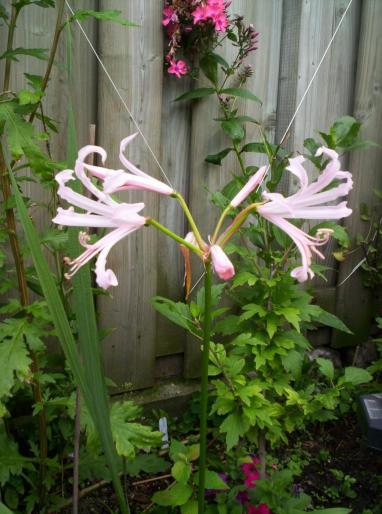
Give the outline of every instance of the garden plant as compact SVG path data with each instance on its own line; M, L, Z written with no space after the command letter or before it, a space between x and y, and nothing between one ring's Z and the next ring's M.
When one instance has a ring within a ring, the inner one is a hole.
M316 138L307 133L303 155L287 150L284 136L278 144L270 142L262 125L252 116L240 114L240 101L262 102L246 85L254 70L245 61L252 52L261 50L261 35L240 15L228 14L229 2L222 0L173 0L164 4L162 25L166 36L165 69L176 81L190 76L195 86L174 101L201 102L207 97L214 97L221 112L216 121L228 143L204 159L218 169L224 159L233 155L237 171L221 191L212 191L209 201L220 210L218 219L202 234L184 196L168 183L151 176L127 158L138 134L127 135L119 144L119 169L109 168L107 150L93 143L77 149L73 107L69 100L67 161L56 163L51 154L50 139L58 130L56 122L45 114L44 103L60 37L67 39L65 68L68 82L73 80L71 64L71 24L90 18L134 30L134 25L117 11L76 10L64 17L65 1L57 1L57 22L50 52L34 48L14 48L19 13L33 5L45 10L56 6L53 0L14 0L10 11L0 4L0 16L8 31L7 48L0 57L4 62L4 80L0 103L2 209L0 223L0 254L1 292L8 296L1 304L0 343L0 514L57 512L69 506L78 513L79 482L112 481L120 513L134 513L127 478L143 472L155 474L170 469L161 490L155 491L145 512L195 514L299 514L305 512L348 514L350 508L324 508L296 485L304 466L302 453L288 461L276 455L296 433L337 419L350 411L360 386L373 389L381 370L380 359L367 369L349 365L338 370L330 359L312 356L307 332L325 326L351 333L340 319L317 304L308 282L326 272L323 251L330 238L336 241L336 258L345 258L350 242L340 221L353 213L346 202L353 185L352 174L341 165L343 153L370 145L359 138L361 124L351 116L342 116ZM137 230L159 230L178 245L185 264L185 301L155 296L151 302L160 314L189 332L201 349L200 390L189 427L170 440L169 449L164 449L162 435L132 400L109 402L107 387L113 385L104 375L99 344L105 335L98 329L94 297L109 292L125 279L108 267L107 258L115 245ZM177 203L189 226L187 234L176 234L148 212L138 196L143 190ZM26 87L17 91L12 90L11 70L20 56L47 61L43 76L25 73ZM50 201L41 206L50 222L41 232L33 222L34 199L25 195L24 184L30 180L49 191ZM356 479L333 466L329 472L341 485L341 492L328 488L325 497L337 504L343 497L353 499ZM363 268L380 269L374 258L379 249L374 237ZM222 54L223 45L233 45L235 52L230 63ZM137 191L136 203L124 202L119 193ZM284 189L286 175L295 180L293 193ZM197 269L201 269L204 283L195 293ZM51 340L58 340L65 358L52 350ZM263 157L263 166L252 165L254 155ZM248 127L255 127L256 141L248 138ZM381 224L373 222L377 235Z

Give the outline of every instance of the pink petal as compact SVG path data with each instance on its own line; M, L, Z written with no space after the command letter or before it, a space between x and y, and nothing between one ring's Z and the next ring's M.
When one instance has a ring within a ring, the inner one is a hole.
M235 273L234 266L220 246L216 245L212 245L210 248L210 252L212 260L214 270L220 278L224 280L228 280L233 277Z
M148 176L148 175L135 166L125 157L124 153L127 146L138 134L139 133L135 133L123 139L120 144L120 149L119 158L123 165L132 173L139 176Z
M265 174L267 170L267 166L263 166L252 176L244 186L237 194L230 203L234 207L236 207L244 201L250 193L252 193L256 188L262 181Z

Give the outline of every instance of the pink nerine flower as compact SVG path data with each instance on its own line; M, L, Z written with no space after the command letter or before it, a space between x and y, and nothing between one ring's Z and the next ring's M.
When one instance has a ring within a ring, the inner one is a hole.
M177 75L177 78L181 78L181 76L187 74L188 68L187 69L187 64L182 60L170 60L170 65L168 69L168 73Z
M248 195L254 191L257 186L261 183L265 174L267 170L267 166L263 166L252 176L244 186L237 194L230 203L231 206L236 207L246 199Z
M74 273L98 254L95 270L97 284L104 289L118 284L117 278L111 269L106 269L106 259L112 247L124 237L142 227L145 223L145 218L138 214L144 207L143 203L132 204L118 203L107 194L99 190L81 171L81 165L77 163L76 170L64 170L56 175L56 180L59 184L58 195L72 205L67 209L59 208L53 222L62 225L81 227L98 227L113 228L115 229L93 244L88 244L89 236L84 232L80 232L79 237L80 244L85 247L86 251L74 260L66 258L66 262L70 265L70 272L66 274L66 278L70 278ZM83 184L98 200L94 200L72 190L66 183L74 179L73 174L74 172ZM83 209L85 213L75 212L73 206Z
M256 506L254 506L252 505L248 507L247 514L272 514L270 510L268 505L264 503L263 503Z
M212 263L214 270L220 278L224 280L228 280L233 277L235 273L234 266L220 246L216 245L212 245L209 250L211 255Z
M170 195L176 193L171 187L157 179L155 179L138 168L127 159L124 153L127 146L137 135L137 132L121 140L119 158L124 167L130 171L130 174L123 170L114 170L103 167L91 165L84 162L85 158L91 153L97 153L101 154L104 163L106 158L106 153L101 147L93 146L86 146L80 151L77 162L82 168L87 170L91 174L104 182L104 192L109 194L124 190L143 190L156 192L160 194Z
M332 202L347 195L353 186L350 172L340 170L340 162L335 151L321 146L317 151L316 156L324 155L329 157L330 161L316 181L309 184L306 171L302 165L305 159L301 156L289 160L289 165L287 169L297 177L300 183L300 189L294 194L286 198L282 194L264 192L263 196L268 202L256 208L259 214L288 234L295 243L302 257L302 265L294 269L290 274L300 282L306 281L308 277L312 278L314 274L311 268L312 258L312 252L324 259L322 252L316 248L327 242L332 232L330 229L321 229L317 232L316 237L312 237L291 223L286 219L339 219L350 215L352 211L347 206L345 201L332 205L324 205L328 202ZM334 180L341 182L331 189L326 189Z

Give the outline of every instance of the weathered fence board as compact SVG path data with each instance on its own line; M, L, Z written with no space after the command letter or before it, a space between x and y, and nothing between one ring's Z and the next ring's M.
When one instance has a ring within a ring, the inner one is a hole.
M378 0L365 0L363 4L362 20L358 56L357 79L354 108L354 115L363 122L362 131L363 139L373 139L381 146L382 112L382 3ZM353 209L353 215L345 220L345 225L353 239L359 234L366 235L370 227L368 223L362 222L360 218L360 207L362 202L371 207L376 204L376 198L373 189L382 189L382 173L381 168L382 150L379 146L367 150L353 152L350 157L349 168L352 172L355 185L350 198L350 202ZM338 333L334 333L334 343L338 345L349 344L349 342L362 343L368 336L369 325L375 310L370 292L362 284L362 276L356 272L344 284L337 288L337 313L354 332L354 337ZM345 279L364 256L361 250L350 255L340 266L339 285Z
M192 86L190 81L169 76L163 67L162 2L149 0L130 2L116 0L111 8L122 10L124 16L139 24L139 28L129 28L87 20L83 26L98 50L117 87L133 114L174 187L188 197L192 211L206 238L210 233L218 211L207 202L208 192L221 188L233 173L239 173L234 157L229 156L222 167L206 165L204 157L225 147L227 142L213 118L219 113L214 97L193 104L172 102L174 98ZM101 326L116 328L103 343L107 373L120 385L130 381L137 388L151 386L157 376L176 374L191 377L198 375L200 345L157 314L149 303L151 297L158 294L176 299L183 298L183 261L177 244L147 227L118 244L109 255L109 265L116 273L121 285L110 296L97 298ZM279 141L347 5L347 0L233 0L230 12L240 14L260 32L259 49L251 55L249 62L255 70L246 86L264 101L262 107L252 102L238 102L240 112L255 115L272 140ZM351 7L300 111L285 144L301 151L304 138L314 134L315 129L326 130L338 115L353 113L364 122L363 137L379 141L382 121L381 94L382 71L381 46L382 5L380 0L353 0ZM121 102L77 27L73 24L73 84L68 88L64 67L56 67L50 83L46 112L60 121L60 135L51 147L55 159L65 158L64 146L67 98L71 90L76 111L80 145L88 143L88 123L97 123L97 143L109 150L108 165L119 167L118 152L120 139L136 130ZM382 156L380 149L374 148L364 152L354 152L348 165L354 174L355 184L352 200L354 215L344 222L353 237L364 228L359 219L359 203L373 201L372 188L382 186L379 164ZM49 47L55 20L55 12L51 9L28 8L28 17L20 17L17 46ZM369 321L362 315L367 298L357 273L337 290L337 313L359 333ZM187 231L187 225L176 201L153 194L125 193L123 199L143 199L146 205L145 215L152 215L181 235ZM129 158L153 176L166 180L139 135L128 150ZM332 271L323 294L326 298L358 262L359 255L355 252L339 268L339 277ZM22 72L39 73L44 69L44 63L24 58L12 77L13 90L25 82ZM108 0L83 0L75 3L74 8L111 9ZM259 140L258 128L253 125L247 127L250 140ZM29 185L34 198L45 199L45 193ZM33 211L39 226L44 226L50 220ZM65 46L60 44L57 62L65 62ZM194 267L194 282L202 274L202 266L198 262ZM328 343L331 335L323 331L318 341ZM330 256L334 246L327 246L330 265L337 266ZM285 180L282 187L292 190L294 185ZM353 300L354 295L363 303L360 309ZM0 42L4 46L5 31L1 29ZM265 160L256 157L255 164L262 164ZM223 49L227 58L232 50Z

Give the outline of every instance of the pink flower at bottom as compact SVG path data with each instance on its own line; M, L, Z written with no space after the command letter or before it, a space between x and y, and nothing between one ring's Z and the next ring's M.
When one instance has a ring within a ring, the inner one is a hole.
M177 60L179 61L172 60L168 69L168 74L173 74L177 76L177 78L181 78L181 76L187 74L188 70L187 64L182 60Z
M248 506L247 514L272 514L267 504L263 503L256 506L252 505Z
M212 261L213 268L219 277L224 280L228 280L234 276L235 272L234 266L228 257L220 246L216 245L212 245L210 248L210 253Z

